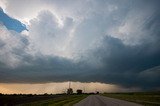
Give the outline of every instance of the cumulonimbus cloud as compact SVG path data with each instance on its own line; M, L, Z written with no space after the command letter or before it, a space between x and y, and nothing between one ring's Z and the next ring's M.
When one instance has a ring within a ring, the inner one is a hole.
M94 82L99 82L115 84L130 87L138 87L148 89L160 87L159 83L160 71L159 72L160 59L159 26L159 12L158 2L155 1L151 3L148 0L145 5L143 1L118 1L118 2L109 0L105 2L101 1L88 1L84 4L78 4L79 1L73 3L77 5L77 9L70 2L67 2L67 6L59 2L54 2L47 0L43 6L40 1L37 7L40 11L37 11L36 16L30 17L27 27L28 31L20 33L9 30L3 25L1 25L0 46L0 74L1 72L0 82L38 83L40 83L73 80L71 81ZM28 6L22 7L14 7L20 2L13 4L9 1L5 2L12 7L6 7L6 12L12 16L17 16L20 20L25 18L28 11L20 11L17 13L9 8L28 8ZM47 8L46 5L49 5L53 3L54 8ZM155 77L148 81L147 77L151 78L153 76ZM149 9L145 10L147 5ZM40 5L42 5L40 10Z

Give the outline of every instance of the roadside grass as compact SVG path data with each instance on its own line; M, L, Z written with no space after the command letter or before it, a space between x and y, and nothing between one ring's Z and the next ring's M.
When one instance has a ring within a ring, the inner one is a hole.
M135 93L131 92L133 93L105 93L101 95L109 97L114 98L115 98L128 101L137 103L147 106L160 106L160 92L133 92Z
M87 97L89 95L83 95L85 94L81 95L66 95L59 97L51 99L39 101L29 103L17 105L20 106L74 106L72 105Z

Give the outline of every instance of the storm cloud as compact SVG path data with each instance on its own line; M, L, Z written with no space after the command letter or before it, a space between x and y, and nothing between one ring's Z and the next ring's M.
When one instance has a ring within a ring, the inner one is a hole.
M48 0L44 1L39 0L33 2L23 0L32 6L29 7L19 0L13 3L9 0L3 1L0 4L6 13L26 24L27 30L24 29L21 33L14 30L7 29L7 26L3 24L0 25L0 82L5 83L39 83L58 82L69 81L92 82L100 82L110 84L114 84L130 88L131 87L135 87L148 90L149 89L159 89L160 85L160 28L160 7L159 9L160 2L157 0L112 0L101 1L91 0L87 0L82 3L82 1L52 1ZM23 11L21 11L23 7Z

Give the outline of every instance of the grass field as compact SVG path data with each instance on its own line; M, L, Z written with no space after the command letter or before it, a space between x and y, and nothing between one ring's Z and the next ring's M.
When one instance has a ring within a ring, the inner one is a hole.
M23 94L6 95L2 95L1 93L0 98L0 106L71 106L76 103L88 96L87 94L83 94L79 95L75 94L71 95L62 94L54 95L45 94L41 95Z
M2 95L1 93L0 98L0 106L16 106L14 105L21 106L73 106L73 104L74 104L85 98L91 94L86 94L76 95L78 94L68 95L64 94L54 95L45 94L41 95L27 95L23 94L13 95ZM99 94L101 95L114 98L120 99L128 101L134 102L145 105L146 106L160 106L160 92L134 92L130 93L109 93Z
M124 100L132 102L134 102L147 106L160 106L160 92L135 92L133 93L105 93L101 95L105 96L115 98Z
M20 106L71 106L76 103L85 98L86 97L88 96L86 95L65 95L63 96L51 99L38 101L24 104L17 105Z

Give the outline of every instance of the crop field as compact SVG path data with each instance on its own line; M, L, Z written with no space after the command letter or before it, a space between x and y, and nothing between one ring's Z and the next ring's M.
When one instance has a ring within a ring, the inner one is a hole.
M63 94L65 95L6 95L0 96L0 106L6 106L4 105L10 106L14 105L19 106L71 106L76 103L88 96L88 95L83 94L81 95L67 95Z
M160 92L135 92L133 93L105 93L101 95L105 96L115 98L124 100L132 102L134 102L147 106L160 106Z
M71 106L76 103L85 98L86 97L88 96L86 95L65 95L67 96L62 96L57 98L40 101L38 101L30 103L18 105L19 106Z
M73 94L74 95L60 94L56 95L50 94L37 95L27 94L16 94L12 95L0 95L0 106L72 106L88 96L92 94L79 94L81 95ZM99 95L101 95L113 98L115 98L128 101L133 102L147 106L160 106L160 92L133 92L131 93L104 93Z

